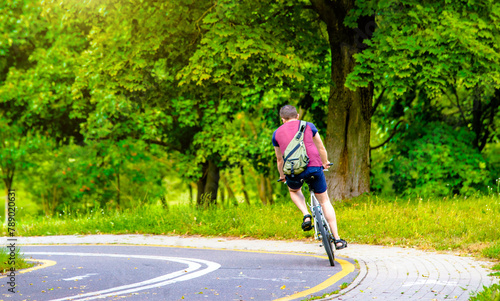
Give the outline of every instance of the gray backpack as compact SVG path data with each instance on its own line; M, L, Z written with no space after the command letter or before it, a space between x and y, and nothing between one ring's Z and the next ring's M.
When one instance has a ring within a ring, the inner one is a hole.
M307 154L303 139L304 139L304 134L306 127L306 121L300 121L299 130L295 136L288 145L284 153L284 162L283 171L285 175L291 175L292 177L301 173L306 169L309 162L309 158Z

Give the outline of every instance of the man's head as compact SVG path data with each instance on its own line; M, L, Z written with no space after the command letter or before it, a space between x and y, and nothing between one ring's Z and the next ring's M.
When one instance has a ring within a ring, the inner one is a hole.
M288 121L292 119L298 119L299 116L295 107L290 105L284 105L280 110L280 116L283 120L284 122Z

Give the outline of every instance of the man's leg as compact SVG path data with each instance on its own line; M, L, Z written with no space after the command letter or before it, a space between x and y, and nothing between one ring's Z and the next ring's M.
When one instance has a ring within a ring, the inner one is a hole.
M338 233L338 231L335 212L333 207L329 199L329 197L327 191L324 192L319 194L315 194L319 202L322 207L324 215L330 226L333 235L336 240L340 239L340 237ZM338 245L339 247L343 244L339 243Z
M306 203L305 202L305 198L300 188L298 189L292 189L289 187L290 196L292 200L298 208L302 213L304 215L305 215L309 214ZM310 218L306 218L305 222L310 221Z

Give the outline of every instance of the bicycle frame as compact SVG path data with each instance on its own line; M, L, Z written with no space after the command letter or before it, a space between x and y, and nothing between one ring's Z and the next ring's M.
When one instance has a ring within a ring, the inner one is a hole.
M332 244L332 240L333 236L329 225L325 217L324 217L322 208L317 199L313 191L310 191L311 199L310 203L307 204L311 211L313 217L312 221L314 224L315 235L314 233L315 238L321 242L320 247L323 246L328 256L329 261L331 266L335 266L335 262L334 250Z
M310 203L306 203L310 209L313 219L311 222L315 222L317 218L315 212L314 208L318 206L319 210L321 216L319 218L322 222L327 228L329 233L332 233L329 224L323 214L323 212L322 208L317 199L315 196L313 191L310 191ZM314 227L315 232L314 236L317 240L322 241L322 239L318 231L317 227Z

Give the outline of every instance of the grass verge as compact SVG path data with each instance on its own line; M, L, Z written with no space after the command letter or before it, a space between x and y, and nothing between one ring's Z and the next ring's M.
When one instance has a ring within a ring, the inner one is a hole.
M15 264L12 264L12 259L6 248L0 248L0 273L3 274L10 270L13 266L14 267L16 271L34 266L34 264L26 261L23 254L21 253L19 248L16 249L15 262Z
M385 245L393 245L426 249L462 251L494 259L500 259L500 225L498 219L500 212L500 197L493 195L484 197L440 199L386 199L367 196L335 204L340 235L351 243L359 243ZM272 206L254 205L244 205L203 209L186 206L171 206L168 210L159 205L148 204L134 209L120 211L100 209L84 212L66 211L55 217L41 217L31 220L21 220L18 225L18 236L34 236L74 234L101 234L105 233L122 234L131 233L218 236L249 237L261 239L311 239L311 232L303 232L300 228L302 217L297 208L291 202Z
M500 286L499 284L495 284L489 287L483 287L483 291L482 291L475 296L471 297L468 301L500 301Z

